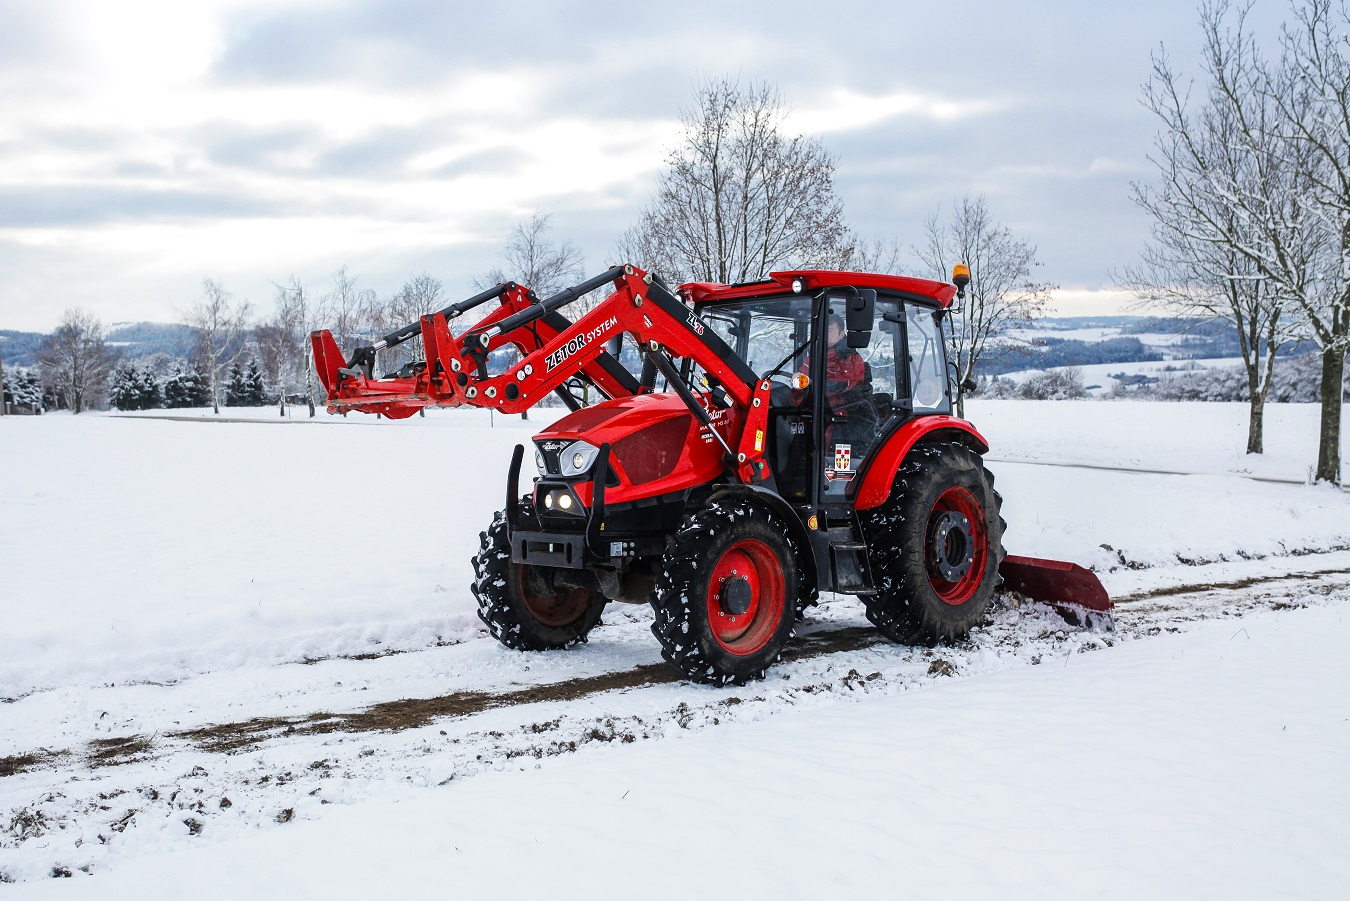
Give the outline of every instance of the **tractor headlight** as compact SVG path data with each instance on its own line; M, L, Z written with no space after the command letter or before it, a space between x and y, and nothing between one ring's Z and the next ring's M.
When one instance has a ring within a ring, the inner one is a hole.
M573 500L571 495L567 493L561 493L558 498L558 507L565 511L570 510L573 505Z
M541 476L547 474L546 462L541 450L536 450L535 460L538 471Z
M593 465L599 452L598 448L584 441L577 441L568 446L560 455L561 474L565 476L576 476L585 474Z

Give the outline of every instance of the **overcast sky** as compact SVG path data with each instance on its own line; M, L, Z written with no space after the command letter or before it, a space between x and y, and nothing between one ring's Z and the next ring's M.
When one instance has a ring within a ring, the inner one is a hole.
M1195 6L1183 0L1104 4L1055 0L855 3L844 0L654 4L608 3L244 0L0 0L0 328L49 331L67 306L88 307L108 322L175 320L208 275L267 313L276 283L295 275L322 294L341 264L383 295L423 269L443 281L453 299L496 263L510 226L537 210L553 214L556 236L576 243L593 271L611 262L611 249L646 201L699 79L726 74L776 83L793 108L790 128L820 137L837 159L837 186L851 224L861 235L917 243L926 216L964 194L985 195L995 216L1036 245L1062 314L1116 312L1123 296L1111 290L1110 272L1131 261L1147 234L1147 222L1130 204L1129 181L1147 178L1154 125L1137 100L1152 50L1162 43L1185 71L1194 71L1198 42ZM1258 1L1257 22L1272 34L1286 7Z

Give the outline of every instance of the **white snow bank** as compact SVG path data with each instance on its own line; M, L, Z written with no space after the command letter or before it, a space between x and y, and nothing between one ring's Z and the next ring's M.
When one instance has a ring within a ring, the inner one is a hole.
M770 719L544 761L538 768L491 773L428 792L391 786L389 800L327 809L322 817L190 850L149 853L96 876L6 886L12 898L464 897L823 898L1334 898L1350 894L1350 823L1343 814L1350 802L1350 656L1350 615L1339 605L1211 621L1175 635L910 692L782 713Z

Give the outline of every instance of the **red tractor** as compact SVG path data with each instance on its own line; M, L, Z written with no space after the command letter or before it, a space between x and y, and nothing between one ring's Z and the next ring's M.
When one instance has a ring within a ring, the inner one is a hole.
M505 505L483 534L472 586L484 624L501 643L523 651L562 648L584 641L608 602L651 603L663 656L693 681L724 684L760 678L783 651L799 615L825 591L859 596L869 619L886 636L903 644L961 640L981 620L1000 581L1081 621L1109 623L1110 601L1092 573L1072 564L1005 556L1000 497L981 458L989 445L971 423L952 415L954 386L945 351L943 317L969 279L960 272L952 284L898 276L814 270L775 273L763 281L740 285L691 283L674 290L634 266L621 266L543 300L515 283L502 284L354 351L349 363L326 330L312 335L316 364L333 412L358 410L402 418L426 406L472 405L516 414L556 392L573 411L534 437L534 490L520 497L521 445L511 461ZM380 378L373 374L379 352L420 334L426 358ZM610 296L572 323L559 311L585 294L612 284ZM456 337L448 322L493 300L497 308ZM583 385L606 399L583 407L576 394Z

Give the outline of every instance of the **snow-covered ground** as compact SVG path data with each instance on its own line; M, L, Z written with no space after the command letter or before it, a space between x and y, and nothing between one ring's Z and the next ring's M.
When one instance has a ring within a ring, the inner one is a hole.
M854 601L831 598L807 620L797 656L758 685L728 693L669 682L643 608L613 607L587 646L562 654L516 655L482 636L467 587L478 533L502 501L509 448L542 424L456 411L396 423L351 417L226 423L97 416L0 419L0 601L7 651L0 664L0 837L0 876L21 881L70 870L75 879L4 886L17 897L88 892L99 897L321 896L536 893L622 897L744 890L759 896L1053 896L1336 897L1349 890L1347 823L1350 683L1344 661L1350 576L1350 494L1299 483L1315 450L1316 408L1273 406L1268 417L1269 460L1246 459L1243 405L974 401L968 411L990 441L1013 552L1092 564L1114 596L1150 598L1122 607L1118 636L1073 632L1045 613L1004 611L967 646L931 651L874 643ZM1172 475L1044 465L1045 461L1199 474ZM579 870L573 862L586 851L603 859Z
M1350 756L1349 619L1343 594L1338 604L1207 621L1190 631L966 678L915 677L907 684L797 699L767 715L683 728L672 725L656 741L600 742L576 755L492 757L477 777L431 789L391 780L375 798L325 809L310 800L303 821L244 829L183 853L188 829L165 829L153 848L102 875L8 887L15 898L53 898L89 893L103 899L454 897L662 898L717 897L778 898L1338 898L1350 888L1347 760ZM342 790L337 772L319 790ZM425 745L449 747L429 729ZM118 812L143 800L113 799Z
M1243 403L1108 401L1097 402L989 401L974 398L967 401L966 414L991 443L991 459L1084 464L1189 473L1233 474L1306 483L1317 457L1319 408L1316 404L1269 404L1265 411L1264 454L1247 455L1248 405ZM1350 448L1350 419L1342 420L1342 449ZM1213 529L1250 529L1247 524L1215 523Z

